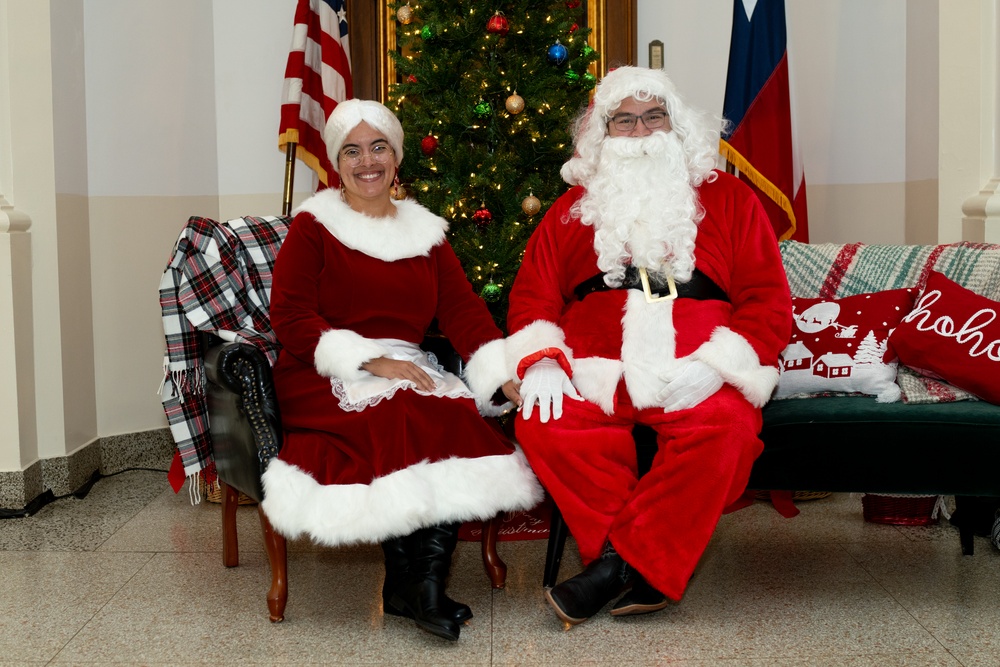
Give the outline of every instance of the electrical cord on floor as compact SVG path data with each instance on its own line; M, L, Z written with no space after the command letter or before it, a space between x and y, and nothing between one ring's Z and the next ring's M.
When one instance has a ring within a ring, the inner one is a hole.
M105 474L95 471L89 479L78 489L65 495L57 496L49 488L21 509L8 509L0 508L0 519L26 518L31 516L47 505L55 501L71 497L78 499L82 499L86 497L95 483L104 478L111 477L127 472L139 471L158 472L166 474L169 470L143 467L133 467L124 469L115 473Z

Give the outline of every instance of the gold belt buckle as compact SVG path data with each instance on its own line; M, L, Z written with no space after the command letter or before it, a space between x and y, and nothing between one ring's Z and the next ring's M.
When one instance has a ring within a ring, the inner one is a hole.
M653 297L647 272L645 267L639 267L638 271L641 281L646 301L649 303L653 303L677 298L678 295L675 283L671 275L667 275L667 283L669 291L667 295L657 297Z

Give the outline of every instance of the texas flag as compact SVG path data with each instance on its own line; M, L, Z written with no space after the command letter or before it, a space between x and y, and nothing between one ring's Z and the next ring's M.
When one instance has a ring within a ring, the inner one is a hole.
M791 108L784 0L735 0L729 63L723 115L732 125L722 139L720 151L758 195L780 240L792 239L808 243L806 184L794 132L794 117Z

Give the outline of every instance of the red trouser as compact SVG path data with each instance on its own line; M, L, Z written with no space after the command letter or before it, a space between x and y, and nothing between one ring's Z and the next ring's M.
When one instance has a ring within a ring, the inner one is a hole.
M530 420L516 419L516 436L534 471L559 508L585 562L595 559L608 539L622 557L660 591L674 600L680 600L696 565L706 547L725 507L738 499L746 487L752 464L764 447L758 437L762 422L760 412L729 384L693 409L664 414L661 408L634 409L622 382L617 391L615 415L609 416L592 403L564 398L562 418L541 424L535 411ZM649 472L639 480L632 429L638 422L656 430L658 449Z

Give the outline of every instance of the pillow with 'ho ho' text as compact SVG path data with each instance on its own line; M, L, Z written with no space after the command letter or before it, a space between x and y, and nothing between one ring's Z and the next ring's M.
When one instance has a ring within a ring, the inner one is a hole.
M894 402L900 398L900 388L895 382L897 366L896 356L888 344L889 334L911 310L916 290L908 288L855 295L838 299L793 298L793 330L791 338L779 361L780 378L773 398L784 398L821 393L859 393L877 396L878 402Z
M944 381L969 392L989 402L1000 404L1000 323L998 319L1000 304L963 287L939 272L934 271L929 274L926 287L913 309L902 321L890 338L891 345L896 351L902 364L918 372Z

